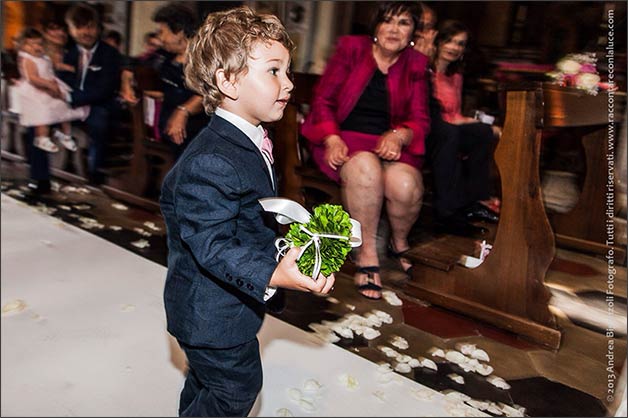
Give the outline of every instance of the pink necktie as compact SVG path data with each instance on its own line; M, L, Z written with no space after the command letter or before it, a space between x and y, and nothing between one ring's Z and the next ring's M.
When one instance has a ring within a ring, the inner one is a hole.
M261 150L266 156L272 165L274 162L272 151L273 149L273 144L271 140L269 139L268 134L266 130L264 130L264 136L262 144L262 150Z

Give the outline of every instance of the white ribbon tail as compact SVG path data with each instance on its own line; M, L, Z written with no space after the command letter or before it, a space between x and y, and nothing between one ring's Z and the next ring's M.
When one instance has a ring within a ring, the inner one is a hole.
M295 222L305 224L309 222L311 215L305 208L298 203L292 200L284 198L264 198L258 200L262 207L267 212L271 212L276 214L276 220L281 224L287 224Z

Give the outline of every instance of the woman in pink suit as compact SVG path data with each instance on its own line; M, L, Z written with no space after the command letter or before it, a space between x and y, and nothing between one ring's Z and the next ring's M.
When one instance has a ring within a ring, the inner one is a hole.
M356 260L358 267L355 282L359 292L369 299L381 299L381 285L376 240L378 222L384 205L391 228L389 254L398 258L404 271L409 274L412 264L401 255L410 247L407 239L410 230L417 218L422 204L423 183L420 171L424 149L424 140L429 130L427 71L428 63L427 57L413 50L412 37L420 17L415 4L410 2L393 2L380 4L375 20L374 36L342 36L316 88L311 111L306 118L301 131L311 145L312 157L323 172L341 185L344 203L353 218L361 222L363 243Z

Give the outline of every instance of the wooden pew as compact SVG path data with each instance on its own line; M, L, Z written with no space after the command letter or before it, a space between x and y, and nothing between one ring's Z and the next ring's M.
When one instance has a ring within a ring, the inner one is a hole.
M134 69L134 74L137 85L138 103L130 107L132 123L132 149L133 155L128 172L120 177L115 185L104 186L103 190L118 199L155 211L159 210L158 200L159 192L163 178L174 163L174 157L171 149L166 143L157 141L154 137L152 128L145 124L145 99L149 98L157 102L163 99L163 95L159 90L159 77L157 72L151 68L139 66Z
M418 268L405 290L409 294L513 332L536 342L555 349L559 348L561 334L548 307L549 293L544 284L545 275L555 253L554 238L544 207L541 194L539 176L539 161L544 112L543 103L543 88L536 84L508 91L506 97L506 116L502 137L495 151L495 160L501 175L502 209L491 253L479 267L470 269L457 265L447 272L427 267Z
M608 109L609 97L607 92L600 92L596 97L576 89L566 89L546 84L544 88L545 114L544 126L562 128L585 128L589 131L581 138L586 158L586 174L581 194L576 206L566 213L561 214L557 213L549 215L551 225L555 233L557 245L605 255L609 248L606 244L607 232L605 219L610 218L606 214L606 185L608 176L607 163L609 127L609 113ZM619 128L624 116L626 97L625 92L614 92L613 97L613 112L612 119L615 123L611 132L614 137L615 151L619 143ZM618 262L625 263L627 249L614 245L615 257Z

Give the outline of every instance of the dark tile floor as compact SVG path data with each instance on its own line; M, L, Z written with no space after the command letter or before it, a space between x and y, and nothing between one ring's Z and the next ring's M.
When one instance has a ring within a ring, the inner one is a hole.
M400 282L390 266L385 266L383 277L386 286L395 290L403 300L403 307L394 307L383 301L367 301L355 292L350 275L355 267L348 265L339 275L333 299L295 292L288 292L286 309L277 317L310 332L309 324L326 320L334 321L350 313L363 314L373 309L386 310L394 319L394 323L382 329L382 336L370 341L360 337L340 340L336 344L375 362L388 361L378 347L396 335L404 337L410 346L404 354L429 357L428 350L433 347L453 349L458 342L475 344L490 354L490 365L495 369L494 373L504 378L511 387L507 390L498 389L478 374L464 372L458 365L437 358L438 371L420 367L404 375L436 390L457 390L475 399L524 406L528 416L602 416L607 415L605 358L607 342L602 330L578 325L564 316L558 318L563 331L562 347L556 352L548 351L507 332L406 296L396 285ZM28 190L25 165L2 160L1 170L3 192L33 207L69 223L83 228L126 249L155 262L166 265L165 229L160 215L126 205L126 210L114 208L116 202L98 189L67 190L65 181L56 180L60 190L39 197ZM604 262L595 258L559 250L545 281L563 285L568 284L573 290L594 298L604 289ZM619 375L626 353L626 341L618 337L615 344L615 370ZM623 302L625 307L626 269L619 269L618 284L623 284ZM465 384L454 383L448 376L451 372L464 376ZM143 238L150 246L142 249L130 244ZM95 220L104 226L95 226L86 218ZM147 226L145 222L152 222L159 230ZM112 224L121 228L112 229Z

